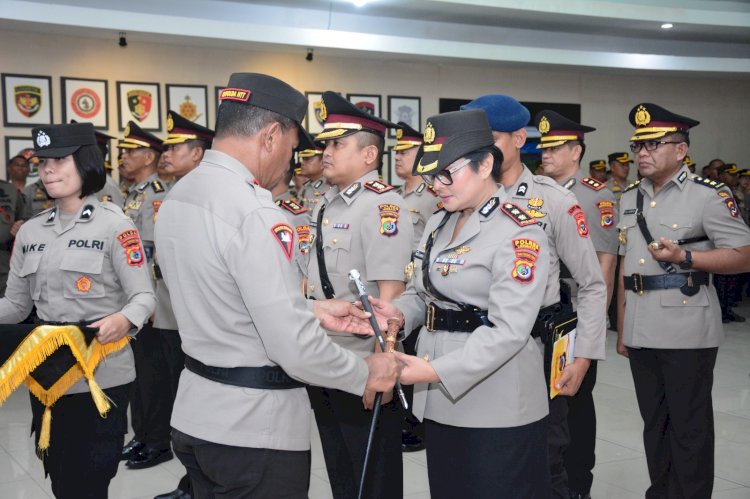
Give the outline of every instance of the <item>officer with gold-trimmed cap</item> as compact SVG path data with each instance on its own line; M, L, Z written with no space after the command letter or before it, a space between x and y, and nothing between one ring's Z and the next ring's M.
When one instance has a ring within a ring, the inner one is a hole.
M323 152L325 148L325 144L321 141L315 140L311 142L304 140L300 142L300 149L297 154L300 167L300 174L308 178L300 190L297 197L301 205L306 207L312 211L326 192L330 189L331 185L324 176L323 159Z
M621 260L618 337L617 352L628 357L639 407L644 423L643 437L651 483L645 494L649 497L712 497L714 478L714 421L712 403L713 372L718 350L724 335L719 304L710 273L737 273L750 271L750 230L741 219L730 191L721 183L691 174L683 162L690 143L689 131L700 122L651 103L639 103L631 109L629 119L635 130L630 140L638 169L643 178L626 189L620 200L620 252Z
M630 169L630 165L633 161L627 152L616 152L608 155L609 167L611 171L611 175L610 180L606 183L608 188L612 191L615 196L618 203L623 190L629 185L628 177Z
M602 159L598 159L589 162L589 173L590 177L598 181L606 184L609 178L610 171L606 162Z
M411 258L413 228L403 200L394 187L379 180L378 171L381 164L386 131L396 125L362 110L335 92L327 91L322 96L321 117L325 120L323 130L315 138L327 142L323 157L324 175L333 186L313 209L311 231L314 241L307 267L307 296L321 301L334 297L350 301L358 299L358 294L347 273L352 269L358 269L371 295L391 301L405 290L404 271ZM334 498L349 498L357 496L372 412L363 408L361 398L331 389L309 387L309 392L315 414ZM401 446L401 407L387 394L379 422L380 428L376 434L364 496L374 498L401 497L403 493ZM373 352L376 344L373 337L362 338L351 336L331 335L332 341L362 357ZM374 393L366 397L367 404L373 404Z

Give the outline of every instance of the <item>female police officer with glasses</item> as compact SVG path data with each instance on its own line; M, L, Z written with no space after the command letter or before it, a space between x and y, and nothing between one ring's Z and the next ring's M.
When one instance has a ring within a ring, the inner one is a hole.
M43 126L32 130L37 157L43 159L38 172L46 190L56 205L26 222L17 233L6 294L0 302L0 323L16 323L25 319L34 305L42 323L83 323L96 330L96 341L103 345L114 343L135 332L154 311L155 301L143 254L141 242L133 223L113 203L98 200L94 194L106 183L103 162L91 123ZM128 345L106 356L94 372L95 380L111 403L106 419L101 416L92 398L97 388L80 378L54 405L49 447L43 456L45 472L50 475L54 494L59 498L106 498L110 480L115 476L127 425L128 386L135 376L132 352ZM44 406L32 396L32 409L38 442Z
M396 317L402 321L404 332L421 325L415 357L397 353L404 364L400 381L415 385L413 412L426 423L428 473L432 498L550 497L549 473L546 456L546 417L548 408L541 356L530 333L543 297L548 271L547 237L531 216L517 206L504 200L506 194L499 182L502 153L495 147L484 111L451 112L429 118L424 134L423 154L414 171L432 183L445 208L429 219L417 253L416 272L405 293L391 303L372 299L379 320Z

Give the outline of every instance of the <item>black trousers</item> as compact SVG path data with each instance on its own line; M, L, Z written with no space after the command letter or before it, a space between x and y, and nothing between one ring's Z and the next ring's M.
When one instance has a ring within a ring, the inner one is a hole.
M357 498L372 414L363 408L361 397L332 389L308 387L308 391L315 414L327 470L334 499L348 499ZM367 481L364 496L369 499L397 499L403 497L403 468L401 452L401 421L404 415L403 411L394 400L382 407L373 442L373 446L367 473Z
M517 498L536 499L551 497L549 471L547 455L547 417L539 421L524 426L509 428L468 428L445 425L425 419L426 435L430 443L426 450L431 499L454 499L458 498L485 499Z
M127 428L127 411L130 383L103 390L111 401L111 409L104 419L99 414L89 392L64 396L52 407L52 416L50 446L43 458L45 473L50 476L52 491L57 499L107 499L110 480L116 475ZM34 430L36 434L35 443L38 444L39 434L44 407L32 394L31 403Z
M570 443L571 438L568 423L568 397L558 396L549 401L548 431L547 438L547 451L552 497L558 498L569 499L568 474L565 467L564 454Z
M639 407L644 423L643 438L651 484L646 493L646 498L711 498L714 478L714 425L711 393L713 382L713 374L718 348L696 349L629 349L629 360Z
M596 415L593 394L597 372L597 361L593 359L576 396L567 397L568 407L568 414L567 421L570 434L570 442L564 454L564 463L567 473L569 490L585 494L590 492L593 480L593 470L595 462L596 426Z
M174 335L173 331L160 330L147 323L138 334L132 343L136 370L136 379L133 385L131 407L132 422L135 439L154 449L167 449L170 445L170 418L176 390L172 385L169 363L165 355L164 338L168 335Z
M173 450L187 470L193 487L192 496L196 499L304 499L308 497L310 474L310 451L286 451L270 449L239 447L231 446L210 442L193 437L174 429L172 433Z

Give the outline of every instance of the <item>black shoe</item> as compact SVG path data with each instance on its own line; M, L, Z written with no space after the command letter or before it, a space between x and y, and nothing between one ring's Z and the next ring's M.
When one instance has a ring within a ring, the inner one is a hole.
M171 492L155 496L154 499L192 499L192 495L178 488Z
M746 318L740 315L733 311L730 311L728 315L731 316L731 320L735 322L744 323L746 320Z
M402 430L402 452L415 452L420 451L425 449L424 440L419 436L409 431Z
M129 460L135 457L139 452L145 448L145 444L141 443L134 438L123 447L120 460Z
M144 469L149 468L170 460L174 457L171 449L165 449L159 450L146 447L142 450L133 458L127 461L126 466L131 469Z

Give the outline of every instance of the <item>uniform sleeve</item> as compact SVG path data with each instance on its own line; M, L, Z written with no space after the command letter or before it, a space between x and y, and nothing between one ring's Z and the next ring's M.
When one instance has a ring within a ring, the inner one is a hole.
M728 188L723 188L718 191L713 191L704 204L702 214L702 225L706 234L717 248L738 248L750 245L750 230L741 217L737 205Z
M498 234L500 242L492 262L492 284L489 290L488 318L494 327L482 326L473 331L462 348L435 359L432 364L440 379L443 386L455 401L474 386L499 368L521 351L530 339L530 334L538 311L542 304L549 271L549 250L546 235L540 226L518 227L513 228ZM513 240L519 238L530 239L538 244L540 249L532 263L533 255L519 256L514 249ZM519 266L525 266L525 270L521 275L515 271Z
M368 369L364 361L352 353L331 342L312 312L308 308L299 290L299 279L295 272L293 261L297 239L293 229L276 209L263 208L254 211L246 217L235 236L227 244L223 256L229 272L233 275L239 292L270 360L281 366L289 375L310 384L340 389L356 395L363 395L368 375Z
M613 254L617 254L618 250L616 205L614 195L609 189L603 189L600 191L592 191L595 195L586 197L592 199L582 204L584 210L591 234L591 238L596 252ZM583 186L582 189L588 189L588 187Z
M576 203L574 198L568 207L561 203L560 209L550 210L550 216L554 217L553 228L557 251L560 259L569 270L578 287L578 298L577 309L578 321L576 343L575 347L577 356L592 359L605 359L607 289L594 247L590 239L579 234L577 221L570 213Z
M0 323L7 323L11 324L20 322L26 318L32 310L33 304L30 285L27 278L23 277L23 272L25 256L22 250L28 227L22 226L18 232L11 256L10 263L10 267L5 295L0 301Z
M368 281L403 281L405 267L409 263L412 249L413 229L408 209L399 195L378 195L376 202L366 208L364 219L360 223L360 228L366 266L366 273Z
M110 247L110 256L113 267L128 302L120 312L133 324L138 328L142 326L154 311L156 304L155 296L141 240L138 233L132 221L123 218L118 225Z

